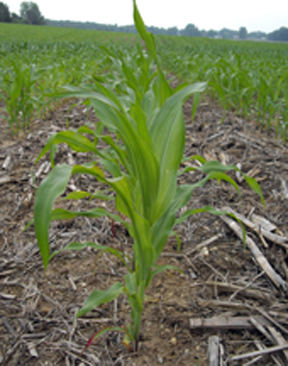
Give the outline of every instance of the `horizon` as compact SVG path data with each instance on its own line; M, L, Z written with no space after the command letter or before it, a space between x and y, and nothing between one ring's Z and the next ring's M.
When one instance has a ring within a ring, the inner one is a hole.
M134 28L134 23L121 25L117 24L107 23L100 23L93 21L81 21L66 19L53 19L45 18L45 20L59 22L84 23L83 24L87 23L103 25L108 26L115 26L115 24L118 28L123 27L129 27L133 26ZM235 29L224 27L220 29L203 29L199 28L194 24L197 28L201 31L207 31L212 30L218 32L219 32L224 29L227 29L231 31L239 31L239 29ZM251 33L255 33L259 32L264 33L266 34L271 33L281 28L287 28L288 30L288 27L281 26L276 29L275 29L270 32L266 32L262 30L252 31L250 33L248 29L248 34ZM153 24L152 26L145 24L146 27L151 28L153 27L166 30L174 27L167 27L169 28L154 26ZM184 29L188 24L187 24L182 28L176 28L180 31ZM193 24L194 23L191 23L189 24Z
M231 2L227 0L218 0L218 2L210 0L205 0L199 4L195 5L189 0L177 0L177 6L173 3L167 3L163 0L154 1L152 0L138 0L137 4L146 26L166 29L176 27L180 30L185 28L189 24L193 24L200 30L214 30L218 31L224 28L232 30L239 30L240 27L245 27L249 33L254 32L261 32L270 33L286 25L287 24L288 2L284 3L279 0L275 0L272 5L258 0L251 1L245 0L235 5L231 6ZM42 0L35 1L45 19L58 21L61 20L75 22L87 22L122 26L133 25L132 6L132 0L106 0L104 4L101 0L82 0L81 4L64 1L60 2L55 0L46 1ZM20 8L21 0L11 0L5 2L9 8L10 12L20 13Z

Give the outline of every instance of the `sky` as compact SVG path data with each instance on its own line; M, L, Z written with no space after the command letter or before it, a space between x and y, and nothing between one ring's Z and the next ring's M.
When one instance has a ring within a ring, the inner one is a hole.
M282 0L267 1L259 0L243 0L239 1L223 0L203 0L199 1L185 0L138 0L137 4L146 25L166 28L175 26L182 30L187 24L192 23L201 30L203 29L207 30L211 29L218 30L225 28L236 30L243 26L247 28L248 32L258 31L271 32L282 27L288 27L288 0ZM79 1L63 0L35 0L43 16L48 19L55 20L87 21L105 24L129 25L133 24L132 7L132 0L83 0ZM8 6L11 12L19 13L22 0L3 0Z

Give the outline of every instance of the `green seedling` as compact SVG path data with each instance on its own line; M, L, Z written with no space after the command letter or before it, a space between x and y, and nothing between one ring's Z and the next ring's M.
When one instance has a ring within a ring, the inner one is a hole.
M8 120L12 135L17 134L21 128L25 132L29 126L37 103L37 99L35 91L35 86L41 74L45 70L37 70L35 65L30 66L20 65L12 61L12 65L13 67L10 73L6 73L3 83L4 87L4 91L0 93L0 97L4 102L6 106L6 109L9 115Z

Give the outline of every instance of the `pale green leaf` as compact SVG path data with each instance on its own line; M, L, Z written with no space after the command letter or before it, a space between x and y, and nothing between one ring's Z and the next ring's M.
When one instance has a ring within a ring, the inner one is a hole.
M265 208L266 206L266 204L263 196L262 191L256 179L250 177L243 173L241 174L244 176L245 180L250 187L259 195L262 203Z
M167 209L174 197L176 189L178 169L182 159L184 151L185 139L185 127L182 109L182 103L190 94L204 90L206 83L197 83L189 86L179 91L167 100L159 112L152 124L150 131L152 138L153 150L160 166L160 177L158 194L153 217L153 222L155 222Z
M134 246L134 252L136 256L137 260L139 264L139 275L141 280L145 281L149 275L150 270L151 266L155 259L155 252L151 242L150 231L150 226L148 221L143 217L136 212L133 206L130 184L126 177L122 177L121 179L107 179L107 180L111 186L116 192L118 196L116 200L117 209L131 219L130 230L129 229L131 236L135 239Z
M55 137L53 142L54 144L65 143L75 151L80 152L93 152L98 155L98 150L90 140L81 134L71 130L67 130L69 131L64 131L57 133Z
M97 307L98 307L103 304L112 301L118 297L123 291L123 287L121 283L119 282L118 282L111 286L109 290L105 291L97 290L93 291L89 297L87 299L83 307L78 311L77 316L78 317L85 315L87 313Z
M131 296L137 294L137 285L136 276L136 272L134 271L135 272L126 275L125 278L125 285L126 289Z
M190 160L196 160L200 162L202 164L204 164L208 161L202 156L198 155L194 155L189 158L187 159Z
M35 161L36 164L49 150L50 150L53 145L55 136L57 135L55 134L51 134L46 143L44 147L39 155Z
M135 0L133 0L134 8L134 22L137 30L141 37L144 41L148 50L148 51L155 60L157 59L157 55L155 43L153 34L147 32L146 27L140 14Z
M240 190L238 186L234 180L226 174L221 172L215 171L211 171L208 175L208 179L217 179L219 181L223 180L231 184L238 192L240 195Z
M39 248L40 250L44 265L44 268L46 268L49 262L49 244L48 231L51 218L51 212L53 204L56 198L62 194L65 190L67 184L71 175L72 169L73 168L69 166L64 164L55 167L42 182L39 187L36 196L34 208L34 219L35 231Z
M188 185L182 185L177 188L174 199L169 206L166 211L156 222L152 228L151 234L153 246L155 248L156 260L158 259L165 245L168 238L171 234L175 223L177 211L181 208L185 206L188 202L193 192L194 186Z
M230 214L227 212L222 210L218 210L210 206L205 206L201 208L193 209L188 210L181 215L176 221L176 224L179 224L187 220L187 218L193 215L200 213L212 213L210 214L221 216L219 215Z
M239 171L239 169L234 165L225 165L217 161L209 161L197 168L198 170L203 172L207 174L207 173L214 172L220 172L224 173L228 171L233 170Z

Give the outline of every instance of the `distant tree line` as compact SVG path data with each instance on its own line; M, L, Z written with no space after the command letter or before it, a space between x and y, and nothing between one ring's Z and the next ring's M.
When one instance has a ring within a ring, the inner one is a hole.
M22 2L20 6L20 16L15 13L10 13L9 7L5 4L2 2L0 2L0 22L15 23L19 23L35 25L41 25L45 24L45 20L41 13L37 4L33 2Z
M269 40L278 41L288 41L288 28L282 27L278 30L276 30L273 32L268 34L268 38Z
M96 30L130 33L137 33L134 25L123 26L102 24L91 22L85 22L67 21L59 20L59 21L44 19L37 4L33 2L22 2L20 6L20 16L14 13L10 14L8 6L2 2L0 2L0 22L22 23L36 25L41 25L45 24L51 26ZM243 39L280 41L284 41L288 42L288 28L283 27L270 33L260 32L262 31L248 33L246 28L241 26L239 30L233 30L224 28L219 31L211 30L200 30L193 24L188 24L185 28L180 30L176 27L164 28L152 27L147 27L148 31L156 35L162 34L163 35L187 36L215 38L232 39Z
M193 24L188 24L185 28L180 30L176 27L166 28L160 28L153 26L147 27L148 31L156 35L163 34L161 35L166 35L202 37L214 38L252 40L260 40L283 41L288 41L288 28L283 27L271 33L260 32L262 31L248 33L246 28L241 26L239 30L233 30L224 28L219 31L211 30L200 30ZM102 24L91 22L86 22L66 21L60 20L58 21L46 19L46 25L61 27L66 27L84 29L118 32L131 33L137 33L134 25L123 26Z

